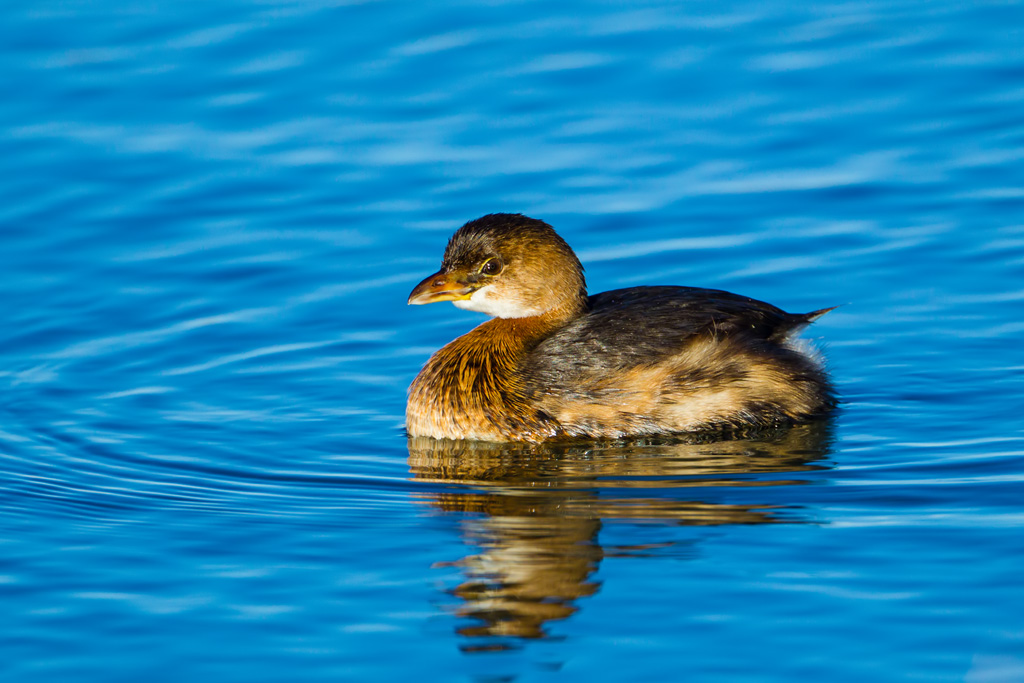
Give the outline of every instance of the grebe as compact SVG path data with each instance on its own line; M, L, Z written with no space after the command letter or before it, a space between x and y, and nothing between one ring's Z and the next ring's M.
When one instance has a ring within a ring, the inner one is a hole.
M613 290L588 297L581 263L567 243L547 223L518 214L491 214L464 224L449 240L439 271L416 285L407 302L417 305L451 300L459 308L486 313L494 317L443 347L431 357L410 386L405 425L410 436L491 441L539 441L562 438L616 438L686 432L708 432L753 429L804 421L825 414L835 406L834 393L822 368L814 358L789 342L798 331L833 308L793 315L764 302L718 290L673 286L647 286Z

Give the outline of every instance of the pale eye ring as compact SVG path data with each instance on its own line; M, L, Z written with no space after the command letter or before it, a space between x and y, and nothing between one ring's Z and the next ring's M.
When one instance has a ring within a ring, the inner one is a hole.
M480 272L485 275L492 276L498 274L502 269L503 265L499 257L494 257L487 260L481 267Z

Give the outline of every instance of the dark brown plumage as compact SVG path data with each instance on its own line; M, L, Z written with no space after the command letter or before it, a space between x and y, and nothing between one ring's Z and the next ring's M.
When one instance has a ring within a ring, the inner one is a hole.
M536 441L564 437L618 437L764 427L809 419L829 411L836 404L828 380L816 361L789 342L800 329L830 309L791 315L769 304L722 291L684 287L636 287L587 296L582 267L572 250L546 223L517 214L492 214L466 224L449 240L440 271L422 281L409 296L412 304L452 301L455 305L497 316L435 352L410 387L406 424L409 435L501 441Z

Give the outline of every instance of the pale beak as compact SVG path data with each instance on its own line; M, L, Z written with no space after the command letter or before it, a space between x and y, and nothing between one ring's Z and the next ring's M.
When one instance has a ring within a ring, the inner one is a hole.
M464 300L469 299L478 288L475 284L462 282L459 279L460 274L455 272L449 273L441 271L427 277L412 290L407 303L413 305L420 305L438 302Z

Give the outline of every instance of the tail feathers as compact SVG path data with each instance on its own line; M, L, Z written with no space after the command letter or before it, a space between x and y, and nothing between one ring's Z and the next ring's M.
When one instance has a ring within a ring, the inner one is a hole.
M840 307L839 305L817 310L797 316L800 318L806 323L810 323L830 312Z
M802 314L788 314L788 320L771 335L770 339L780 342L784 342L793 337L809 324L840 306L833 306Z

